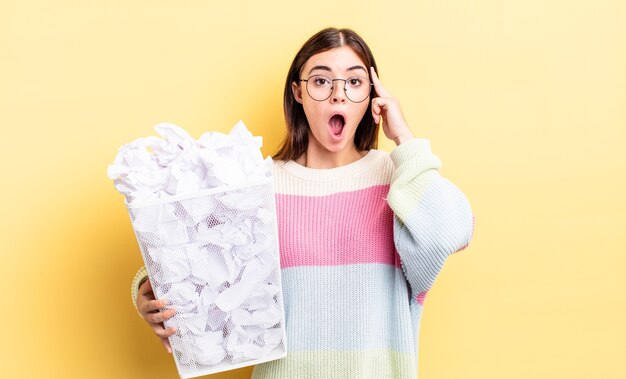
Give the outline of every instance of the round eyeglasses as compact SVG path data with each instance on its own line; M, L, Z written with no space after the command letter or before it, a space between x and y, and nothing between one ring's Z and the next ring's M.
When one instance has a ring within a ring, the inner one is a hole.
M307 92L312 99L318 101L324 101L331 97L334 87L334 81L344 81L344 91L346 96L351 102L358 103L363 102L370 94L372 84L367 78L359 76L355 76L345 79L338 78L332 79L326 76L320 75L314 75L306 79L299 79L306 83L306 88Z

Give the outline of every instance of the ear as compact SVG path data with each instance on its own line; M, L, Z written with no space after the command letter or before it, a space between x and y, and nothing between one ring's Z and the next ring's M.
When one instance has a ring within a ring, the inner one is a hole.
M291 87L294 98L298 103L302 104L302 86L298 85L300 84L294 81Z

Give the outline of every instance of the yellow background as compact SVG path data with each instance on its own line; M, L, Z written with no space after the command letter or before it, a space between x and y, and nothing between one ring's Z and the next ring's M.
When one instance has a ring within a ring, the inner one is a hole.
M444 160L442 172L468 195L476 215L475 239L467 250L449 260L427 299L420 340L420 379L461 378L626 378L626 149L626 5L622 0L438 1L317 1L313 2L141 1L1 1L0 6L0 142L2 261L0 265L1 316L0 378L176 378L175 364L131 306L129 291L130 280L142 261L122 198L105 174L119 146L136 138L154 134L153 125L165 120L186 128L195 137L208 130L227 131L241 118L255 135L264 135L264 155L274 153L283 133L282 90L287 69L298 48L311 34L328 25L355 28L369 43L377 59L382 83L399 99L415 135L431 139L434 151ZM245 378L250 368L212 376L216 378ZM380 147L389 151L393 144L384 141Z

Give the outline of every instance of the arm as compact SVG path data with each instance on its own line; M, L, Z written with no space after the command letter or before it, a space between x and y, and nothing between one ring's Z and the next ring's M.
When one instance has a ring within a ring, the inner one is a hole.
M414 139L403 143L392 151L391 155L395 168L387 201L394 212L394 240L401 259L403 270L412 290L413 295L422 298L431 287L442 268L445 261L449 255L467 246L473 234L473 218L470 205L464 194L448 180L441 177L438 171L441 165L440 160L431 153L429 141L424 139Z
M403 270L411 288L412 294L421 303L424 297L433 284L445 261L449 255L467 246L473 233L473 219L470 205L463 193L450 182L440 176L438 170L441 164L438 158L431 153L429 140L415 139L404 118L398 101L382 85L375 70L371 67L371 77L378 97L372 99L372 115L377 124L384 117L383 130L386 136L398 145L391 154L395 170L387 200L394 213L394 241L401 260Z

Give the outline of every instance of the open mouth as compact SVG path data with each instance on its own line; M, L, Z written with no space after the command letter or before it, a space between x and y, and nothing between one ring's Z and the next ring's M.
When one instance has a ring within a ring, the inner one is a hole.
M343 116L338 114L336 114L331 117L329 121L329 126L331 131L334 136L340 136L342 132L343 128L345 124L345 120Z

